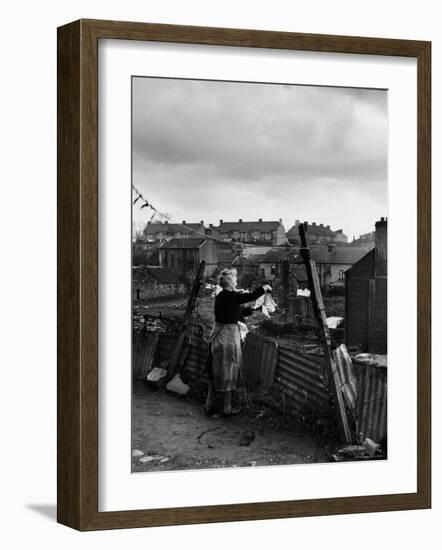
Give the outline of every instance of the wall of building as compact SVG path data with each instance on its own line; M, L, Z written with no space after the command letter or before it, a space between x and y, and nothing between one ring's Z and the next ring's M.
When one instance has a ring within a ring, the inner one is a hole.
M369 339L369 283L370 277L374 271L374 251L371 251L358 262L350 269L345 273L345 340L347 347L360 347L364 351L368 351Z
M138 300L143 300L164 297L171 297L185 294L186 290L184 285L182 283L178 284L167 284L158 282L154 277L141 268L133 271L132 280L132 291L134 304Z
M199 250L199 261L204 260L206 263L204 274L205 277L212 275L216 270L218 266L219 257L217 243L212 240L208 240L202 244Z
M378 276L370 279L369 284L369 320L368 343L368 350L370 353L387 354L387 278Z

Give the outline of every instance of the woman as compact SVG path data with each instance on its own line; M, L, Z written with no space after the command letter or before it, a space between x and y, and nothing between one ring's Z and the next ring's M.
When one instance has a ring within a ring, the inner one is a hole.
M232 409L232 393L237 387L238 377L241 364L241 347L239 322L244 314L250 314L251 310L246 313L241 306L246 303L253 301L272 289L268 284L258 288L253 292L240 292L236 290L237 280L236 269L222 271L219 284L222 289L215 298L215 324L209 340L210 352L212 366L209 378L209 386L205 409L208 416L215 412L214 405L215 391L223 393L223 416L231 416L238 413L241 409Z

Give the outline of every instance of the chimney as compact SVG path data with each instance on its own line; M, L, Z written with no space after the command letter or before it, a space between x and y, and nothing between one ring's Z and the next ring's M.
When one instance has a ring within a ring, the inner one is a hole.
M211 222L209 225L210 228L213 228L213 224Z
M375 223L375 276L387 276L387 219L383 217Z
M323 228L324 227L322 222L321 224L320 222L320 227Z
M168 220L164 221L164 224L168 225L168 221L166 221Z
M186 224L186 220L183 220L182 223L182 225L185 225Z
M239 222L240 223L244 222L243 221L240 217Z
M221 226L222 223L223 225L223 221L221 218L219 222Z
M328 252L330 253L334 253L336 250L336 244L328 244L327 249Z
M312 222L312 226L316 226L316 222Z
M299 219L295 220L295 226L299 226L300 225L300 221L298 220Z
M200 225L203 226L204 226L204 220L200 220Z
M280 218L279 221L280 224L282 224L282 218Z
M329 229L330 229L330 225L327 225L326 228Z
M263 220L261 219L263 218L259 218L259 221L261 224Z

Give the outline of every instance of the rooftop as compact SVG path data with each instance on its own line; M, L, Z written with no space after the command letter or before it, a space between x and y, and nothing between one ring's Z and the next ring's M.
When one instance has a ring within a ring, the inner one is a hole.
M257 221L246 221L228 222L220 221L219 225L216 229L221 232L226 232L235 231L246 232L255 231L266 232L270 231L275 230L281 225L282 221L265 221L259 220Z
M335 245L331 252L329 246L325 245L323 246L311 247L311 257L316 263L337 264L343 264L352 265L360 259L370 250L370 246L343 246Z
M333 237L338 233L342 233L342 229L336 230L332 230L329 225L320 224L306 222L307 224L307 228L306 235L316 236ZM299 237L299 221L297 220L295 224L288 230L287 235L289 237Z
M299 250L296 248L277 247L271 249L265 254L261 257L260 263L277 263L281 262L286 259L292 262L299 257Z
M195 231L201 231L204 227L199 223L190 223L182 224L176 223L156 222L154 223L148 223L143 231L144 235L154 234L159 232L174 233L178 232L183 233L195 233Z
M203 243L207 241L207 239L203 237L198 238L173 238L163 244L160 248L163 249L192 249L199 248Z

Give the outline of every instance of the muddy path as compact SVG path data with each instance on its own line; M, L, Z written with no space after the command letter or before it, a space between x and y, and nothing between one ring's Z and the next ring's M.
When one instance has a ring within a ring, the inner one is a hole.
M287 419L262 404L254 404L246 411L232 418L207 418L198 398L194 396L179 397L163 390L150 387L141 382L134 382L132 408L132 454L132 472L136 472L235 467L247 467L304 463L329 462L337 444L332 436L322 434L303 424L298 424L292 419Z

